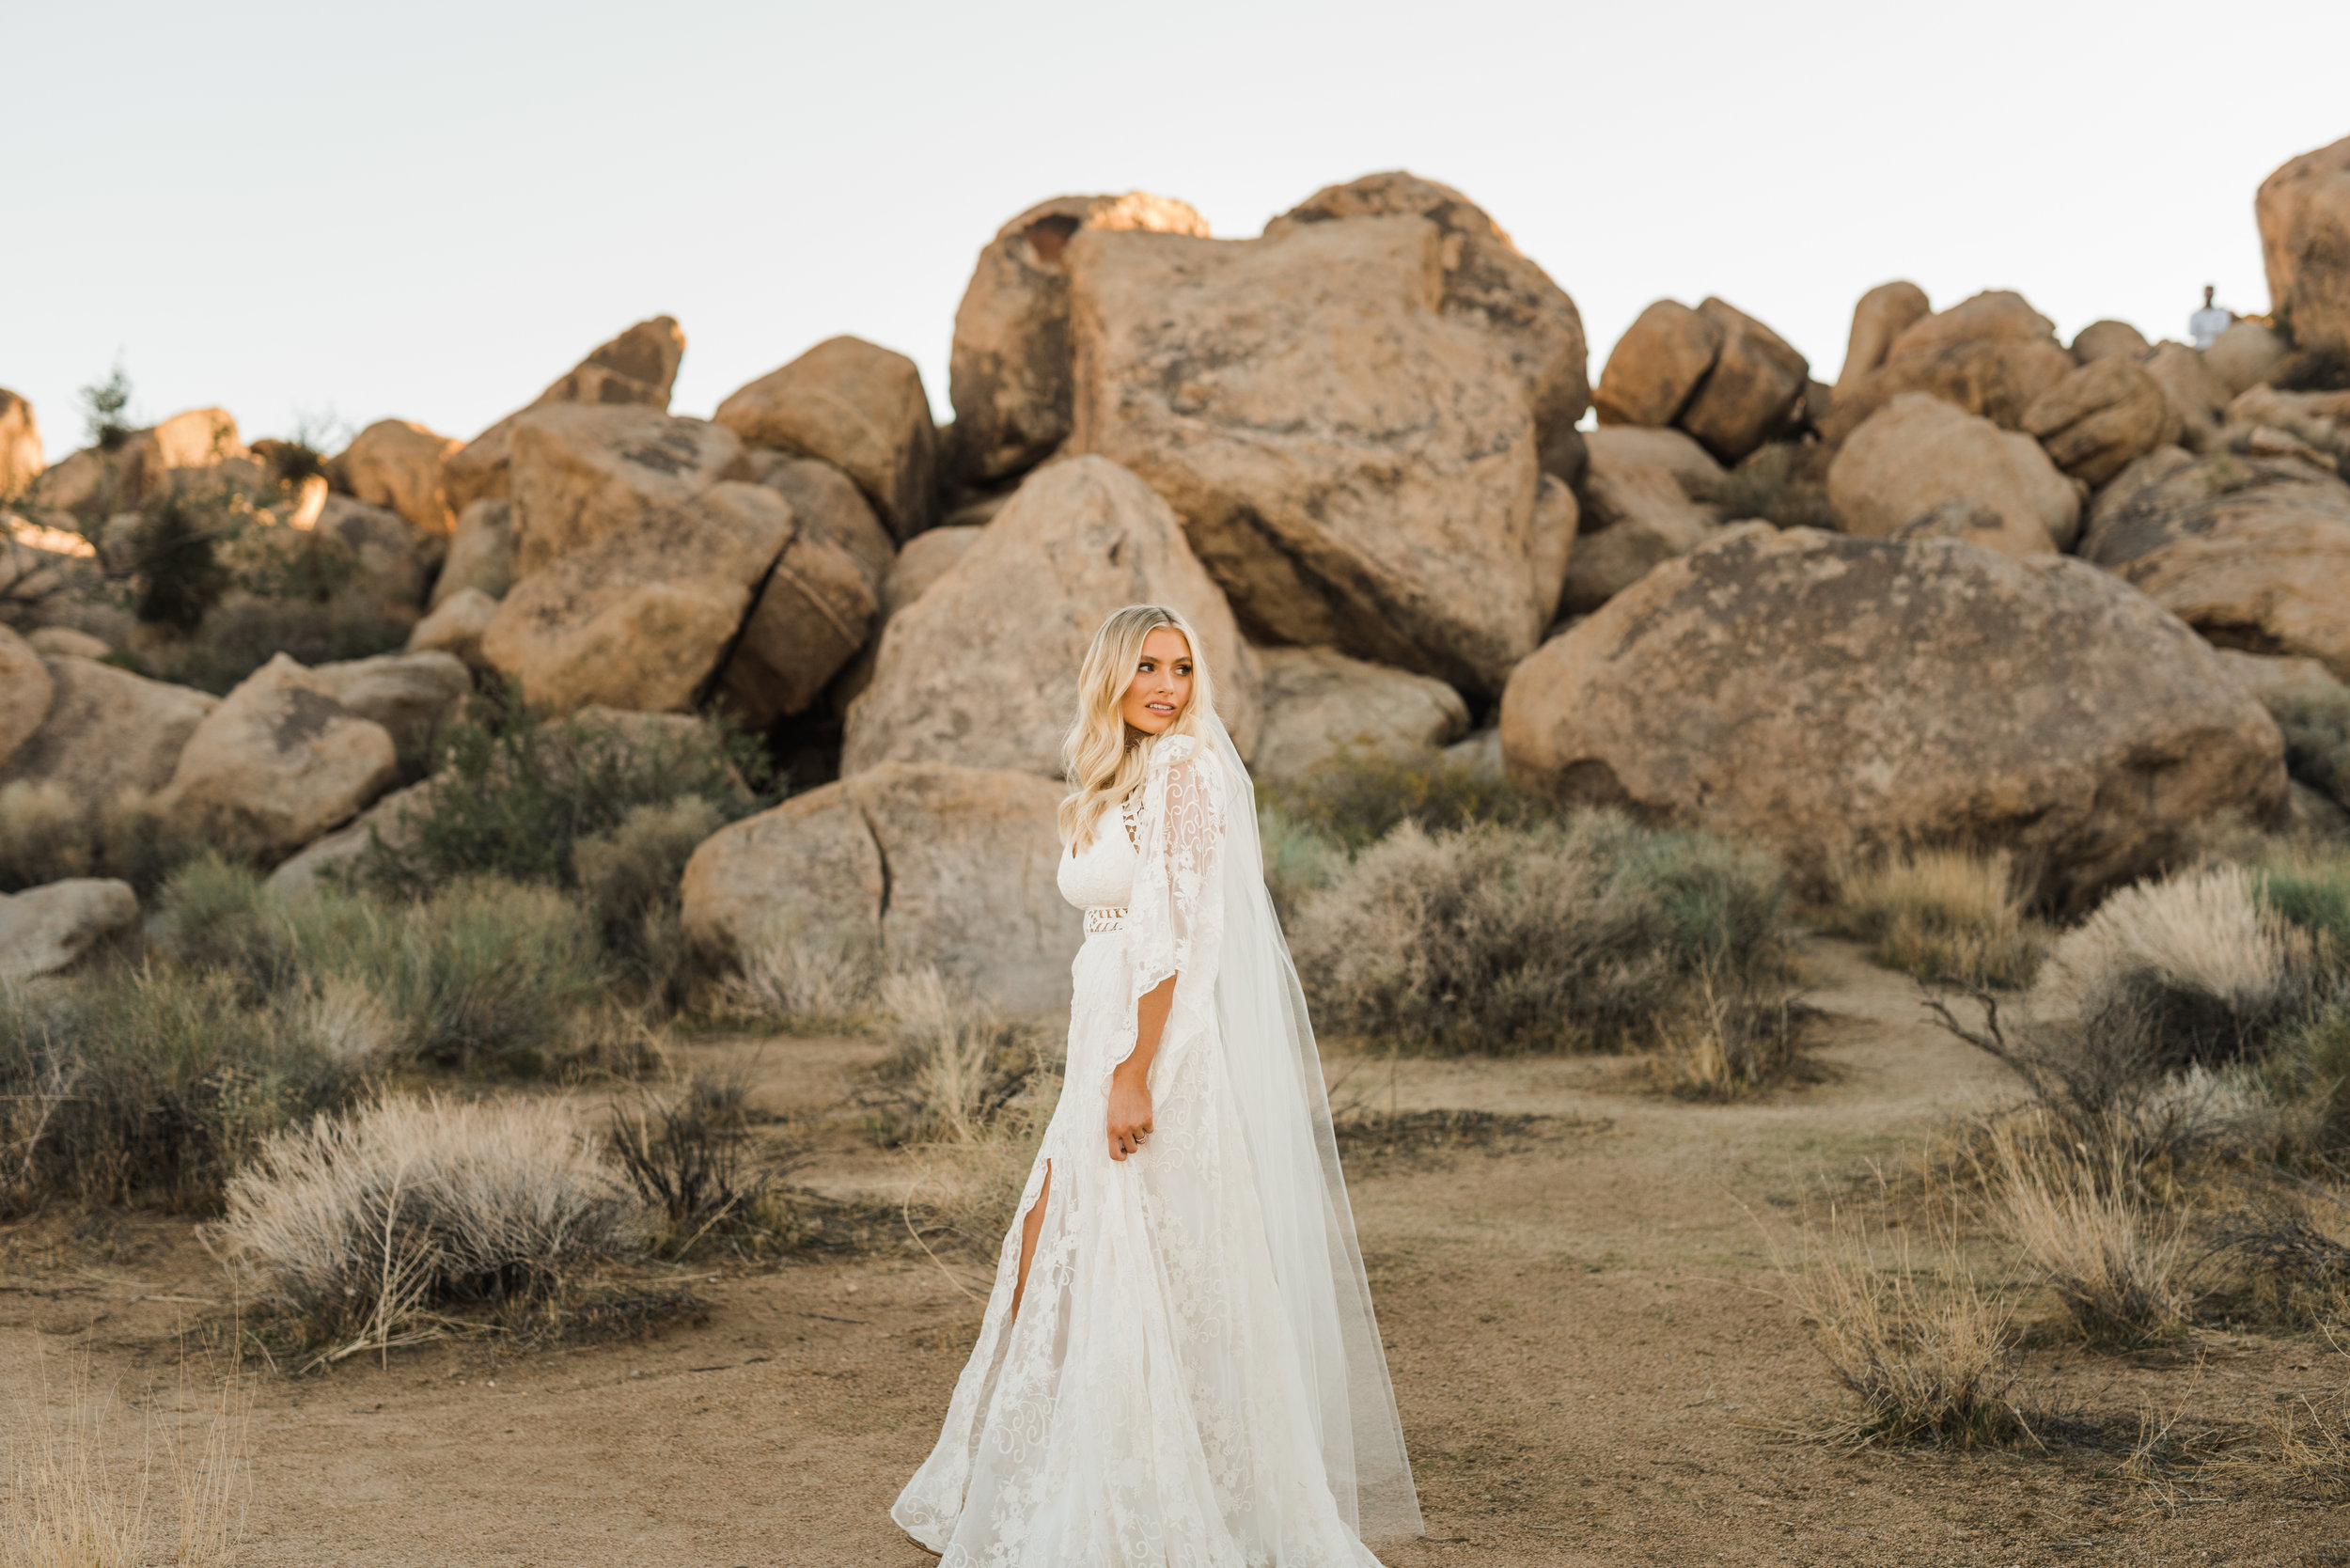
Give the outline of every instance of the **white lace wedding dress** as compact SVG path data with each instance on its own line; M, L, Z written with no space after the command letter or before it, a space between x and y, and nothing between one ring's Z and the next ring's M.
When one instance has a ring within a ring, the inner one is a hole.
M1155 742L1140 799L1106 814L1084 852L1060 857L1059 888L1087 913L1087 938L1076 959L1065 1084L1019 1206L1022 1218L1043 1194L1042 1223L1019 1315L1011 1319L1022 1219L1007 1234L976 1348L955 1388L939 1443L892 1508L896 1522L952 1568L1353 1568L1377 1563L1359 1537L1357 1439L1349 1437L1344 1374L1333 1385L1336 1331L1318 1348L1300 1344L1299 1317L1326 1279L1285 1301L1243 1113L1222 1045L1216 982L1225 932L1224 866L1235 811L1247 811L1246 850L1256 855L1252 805L1212 747L1177 735ZM1150 1072L1154 1128L1144 1149L1121 1163L1107 1152L1106 1105L1112 1072L1136 1046L1137 999L1174 974L1175 997ZM1419 1524L1397 1431L1380 1478L1387 1534L1416 1533ZM1393 1407L1374 1327L1368 1328L1376 1390L1352 1396L1392 1428ZM1303 1200L1318 1220L1330 1205L1308 1167L1316 1189ZM1342 1250L1360 1280L1349 1219ZM1373 1388L1357 1364L1353 1386Z

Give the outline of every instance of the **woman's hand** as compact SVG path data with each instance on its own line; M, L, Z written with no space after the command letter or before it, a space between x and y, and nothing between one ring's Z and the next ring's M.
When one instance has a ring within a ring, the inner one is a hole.
M1113 1074L1107 1107L1107 1134L1112 1160L1121 1161L1141 1148L1152 1130L1152 1109L1146 1071L1133 1071L1135 1060L1131 1058Z

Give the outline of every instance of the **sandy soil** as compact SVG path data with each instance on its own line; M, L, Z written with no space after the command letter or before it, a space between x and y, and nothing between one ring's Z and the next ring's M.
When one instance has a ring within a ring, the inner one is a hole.
M1823 942L1809 956L1822 1024L1824 1080L1748 1105L1700 1107L1654 1095L1622 1061L1410 1062L1359 1064L1345 1089L1407 1108L1465 1107L1548 1117L1528 1141L1443 1160L1365 1162L1352 1186L1428 1523L1428 1537L1382 1554L1388 1564L2239 1562L2350 1564L2350 1510L2257 1465L2220 1463L2169 1495L2112 1477L2122 1453L2077 1443L2050 1456L1842 1453L1787 1431L1820 1427L1845 1408L1779 1288L1766 1236L1960 1108L2007 1092L1999 1069L1921 1025L1912 987ZM699 1281L708 1316L635 1341L516 1356L444 1344L302 1379L256 1379L249 1419L254 1487L246 1561L257 1564L824 1564L913 1568L932 1560L889 1526L885 1507L931 1444L979 1309L929 1261L890 1251ZM145 1221L61 1248L0 1238L0 1413L12 1419L80 1351L97 1374L182 1423L200 1402L174 1390L175 1331L216 1314L222 1278L181 1225ZM2288 1392L2341 1379L2306 1342L2215 1333L2190 1354L2094 1356L2052 1341L2029 1357L2031 1398L2089 1422L2185 1413L2188 1425L2258 1424ZM774 1104L834 1100L871 1048L818 1041L749 1052ZM850 1185L885 1170L878 1158L827 1175Z

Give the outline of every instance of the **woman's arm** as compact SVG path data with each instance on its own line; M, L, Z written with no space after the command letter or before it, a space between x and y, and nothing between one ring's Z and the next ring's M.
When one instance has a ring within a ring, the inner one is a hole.
M1172 1004L1177 977L1171 975L1141 997L1137 1004L1137 1032L1136 1047L1113 1072L1107 1112L1107 1133L1112 1159L1122 1160L1141 1147L1143 1136L1152 1131L1152 1109L1148 1082L1150 1066Z

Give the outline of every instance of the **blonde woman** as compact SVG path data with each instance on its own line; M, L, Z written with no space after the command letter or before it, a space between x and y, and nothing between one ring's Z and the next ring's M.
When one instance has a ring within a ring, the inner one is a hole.
M1087 939L1076 959L1065 1084L1005 1243L977 1344L954 1391L939 1443L893 1507L896 1522L953 1568L1376 1568L1367 1545L1420 1534L1420 1518L1339 1166L1312 1031L1263 882L1251 782L1218 717L1200 640L1176 610L1136 604L1109 616L1086 651L1064 765L1075 788L1061 806L1060 890L1086 912Z

